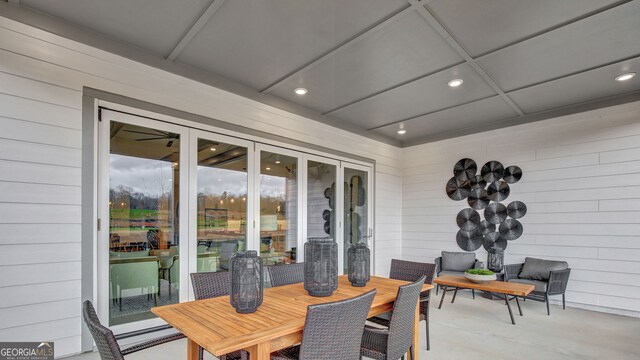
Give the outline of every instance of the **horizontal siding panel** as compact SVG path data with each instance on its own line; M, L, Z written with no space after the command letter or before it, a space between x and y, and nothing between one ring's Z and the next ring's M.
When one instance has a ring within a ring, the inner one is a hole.
M523 175L523 181L529 182L534 181L546 181L568 179L579 179L603 176L607 176L627 174L636 174L640 173L640 161L634 161L632 162L616 163L588 166L578 168L556 169L552 170L534 171Z
M2 106L0 109L0 116L38 123L78 130L80 130L82 125L81 111L77 109L72 109L67 107L46 103L39 101L0 93L0 102Z
M553 235L557 234L568 235L606 235L613 236L617 235L628 236L634 236L640 234L640 224L635 224L525 224L527 231L533 234Z
M71 318L46 322L15 327L7 329L0 329L0 338L4 341L29 341L33 342L52 341L60 337L60 334L64 334L70 336L79 336L81 333L81 319L79 316Z
M0 296L0 309L31 304L44 303L61 300L76 299L80 299L80 280L67 281L8 287L1 288L2 296ZM1 334L0 338L4 338Z
M21 224L0 224L0 244L42 244L47 243L51 244L60 243L80 243L81 239L81 225L79 224L31 224L27 225Z
M537 152L538 159L553 158L582 154L604 152L608 151L625 149L637 147L640 142L640 136L636 135L609 139L568 145L556 147L550 147L543 149L539 149Z
M0 181L8 181L45 184L81 186L81 169L54 165L27 163L15 161L0 160Z
M22 203L45 204L56 204L77 205L81 205L81 188L76 186L67 186L9 182L0 181L0 202Z
M563 202L548 202L544 203L526 202L527 208L527 214L571 213L590 212L598 211L599 207L599 204L597 200L589 200L587 201ZM528 215L526 219L530 219Z
M564 213L560 215L551 213L546 214L542 213L534 214L529 213L520 221L532 224L633 224L638 223L638 219L640 219L640 212L607 212L603 213L599 212L583 212L579 213Z
M72 129L56 126L28 121L12 119L0 116L0 127L2 130L0 133L0 138L19 140L29 142L80 149L82 144L82 135L80 130ZM4 111L0 110L0 114Z
M536 200L540 202L567 201L600 200L623 199L630 199L628 198L640 199L640 187L619 187L617 188L609 188L587 189L555 191L540 192L536 193Z
M17 96L45 102L77 109L81 109L82 95L80 91L49 84L1 72L0 73L0 84L3 84L0 88L1 93Z
M45 263L24 264L0 266L0 271L3 275L0 279L0 287L16 286L34 284L38 284L52 282L57 282L81 279L81 261L73 261L71 262Z
M617 174L613 176L597 176L586 178L566 179L560 180L554 179L550 179L547 181L527 182L519 183L518 189L523 192L532 192L553 191L562 190L585 189L607 188L618 187L632 187L640 185L640 175L636 174Z
M81 223L81 205L75 205L39 204L0 203L0 223L5 224L33 224L42 223L46 224L65 223Z
M64 319L78 317L78 311L81 306L80 299L70 299L68 300L56 301L45 303L20 306L9 308L0 309L0 316L3 320L0 324L0 330L32 324L44 323Z
M640 198L626 198L628 199L608 200L599 200L599 211L640 211Z
M0 139L0 159L27 162L39 163L64 166L77 167L81 167L81 150L70 148L12 140Z
M13 245L0 245L0 264L7 265L50 263L61 262L80 261L81 255L81 246L77 243L61 243L57 244L45 244Z
M640 257L640 249L603 248L599 249L599 258L602 259L630 261L639 261ZM640 238L636 240L640 243ZM637 285L640 286L640 283Z
M640 147L635 148L604 152L600 154L600 162L604 164L605 163L613 163L633 161L640 161Z
M545 159L530 161L519 162L518 165L523 171L523 179L528 180L530 172L558 169L576 168L591 165L598 165L600 162L600 157L598 153L594 154L587 154L572 156L558 157L560 158Z
M553 234L551 235L524 235L532 238L536 244L543 246L564 246L583 247L581 246L604 248L626 248L631 249L636 248L640 248L640 239L636 236L623 236L595 235Z

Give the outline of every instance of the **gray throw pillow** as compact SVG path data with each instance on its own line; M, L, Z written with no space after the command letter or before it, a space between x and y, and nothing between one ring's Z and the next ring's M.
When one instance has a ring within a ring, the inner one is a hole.
M469 269L474 267L476 257L475 253L471 252L452 252L442 251L442 271L454 271L463 272Z
M526 257L525 261L521 271L518 277L524 279L547 281L549 280L550 271L554 271L563 270L568 268L568 263L564 261L560 261L546 260Z

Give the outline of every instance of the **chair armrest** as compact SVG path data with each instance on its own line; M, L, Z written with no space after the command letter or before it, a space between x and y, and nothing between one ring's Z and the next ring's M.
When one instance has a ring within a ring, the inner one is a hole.
M435 272L437 277L439 274L442 270L441 264L442 258L443 257L438 257L434 259L434 262L436 266Z
M186 337L181 333L174 334L146 341L126 348L121 350L122 355L126 355L142 350L155 346L181 339Z
M476 259L474 265L474 269L483 269L484 267L484 262L480 261L481 260Z
M520 264L516 264L504 265L504 281L509 281L509 280L517 278L524 264L522 263L518 263Z
M389 329L385 329L377 328L369 326L365 326L365 327L364 331L374 333L388 335L389 333Z
M547 294L552 295L563 294L566 290L571 269L569 267L568 269L555 271L550 271L550 275L548 284L547 289Z

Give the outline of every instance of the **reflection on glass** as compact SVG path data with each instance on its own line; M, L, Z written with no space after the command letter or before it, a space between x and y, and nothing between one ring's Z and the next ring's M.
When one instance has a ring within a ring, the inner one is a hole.
M314 161L308 161L307 201L307 237L330 237L335 240L335 218L336 190L335 179L336 181L336 166Z
M203 139L198 139L197 193L197 272L229 271L229 260L235 252L246 250L247 238L247 191L248 187L247 164L247 148Z
M297 238L297 204L298 198L297 193L298 189L297 174L297 158L262 151L260 165L260 253L265 265L270 265L296 262Z
M111 300L109 324L114 325L137 321L154 317L149 309L154 306L178 302L179 274L179 251L178 214L177 210L179 191L179 135L167 132L112 121L110 147L109 236L110 256L109 291Z
M344 217L344 270L346 273L348 265L347 260L348 259L347 252L351 244L355 244L361 241L366 243L368 240L368 206L367 202L368 190L368 174L366 171L344 168L345 190Z

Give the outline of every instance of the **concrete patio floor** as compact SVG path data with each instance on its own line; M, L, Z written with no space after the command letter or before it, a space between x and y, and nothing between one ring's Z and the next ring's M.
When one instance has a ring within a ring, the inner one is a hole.
M451 305L449 293L441 310L437 309L439 296L434 297L431 312L431 351L425 351L424 321L420 323L421 337L420 359L463 359L467 358L498 359L543 359L547 360L582 359L640 359L640 319L571 308L563 311L560 306L551 305L551 316L546 316L546 309L543 303L528 301L521 303L525 317L517 316L517 309L514 302L513 307L516 325L511 324L504 302L486 299L478 296L473 301L469 291L459 293L455 303ZM126 356L128 360L169 360L186 359L186 342L181 340ZM71 360L99 360L98 353L87 353L67 358ZM213 356L206 354L205 359L214 360Z

